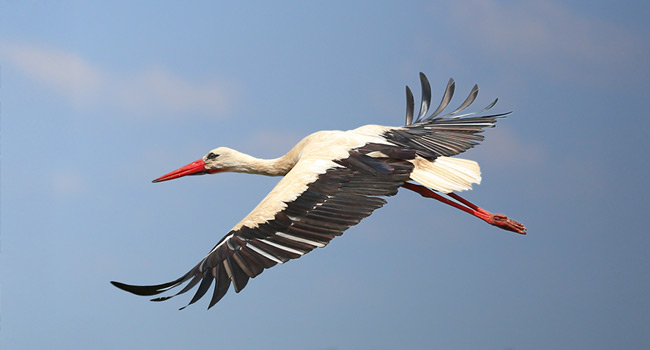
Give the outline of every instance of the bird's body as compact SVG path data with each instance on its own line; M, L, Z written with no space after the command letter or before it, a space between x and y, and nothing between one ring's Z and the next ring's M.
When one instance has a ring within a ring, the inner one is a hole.
M369 125L346 131L319 131L304 138L282 157L268 160L256 158L225 147L216 148L200 159L153 181L158 182L189 175L231 171L283 177L269 194L242 220L189 272L175 281L154 286L134 286L112 281L117 287L139 295L156 295L190 280L188 285L175 295L184 293L200 282L199 288L190 304L203 297L214 280L215 284L210 307L222 298L232 283L236 292L244 288L250 278L257 276L266 268L297 258L318 247L324 247L330 241L386 203L382 197L395 195L400 187L414 190L424 196L441 200L499 227L524 234L526 229L522 225L503 216L490 214L457 196L452 192L471 189L472 184L481 182L480 171L477 162L451 157L476 145L482 138L480 134L485 127L493 127L497 118L506 114L474 116L492 107L494 102L481 112L464 115L457 114L473 102L478 92L477 86L458 109L442 117L436 117L445 108L453 93L453 80L449 83L440 106L431 116L425 117L429 107L430 91L426 77L421 73L423 98L419 116L414 123L412 95L407 87L407 125L400 127ZM465 206L442 197L434 191L448 195ZM170 298L164 297L152 300L158 301Z
M329 169L342 166L334 162L348 157L350 150L357 149L367 144L385 145L393 148L384 138L377 136L386 131L397 128L375 125L367 125L348 131L320 131L307 136L282 157L268 160L255 158L228 148L222 147L211 151L222 157L226 156L234 160L238 168L230 168L230 171L283 177L273 190L264 198L254 210L233 228L234 231L242 226L254 227L270 219L279 211L285 208L287 203L293 201L306 187ZM441 156L435 160L429 161L416 155L411 161L414 167L412 174L417 178L422 178L422 173L429 173L431 168L441 167L440 164L446 162L458 163L458 161L466 162L467 171L476 183L480 182L480 171L476 162ZM420 179L420 183L441 192L446 193L450 192L446 187L452 186L456 190L469 190L467 180L458 179L457 183L444 185ZM387 157L380 151L368 154L369 157L378 158Z
M348 157L349 150L358 148L367 143L383 141L375 136L358 133L365 128L360 128L349 131L320 131L307 136L298 143L284 156L273 160L261 160L239 153L238 159L247 159L250 166L246 168L244 172L283 177L273 189L258 205L255 209L232 229L237 229L242 226L254 227L270 219L279 211L285 208L287 203L293 201L298 195L302 193L309 184L317 180L319 175L324 174L328 168L341 167L333 161ZM216 148L213 152L220 152Z

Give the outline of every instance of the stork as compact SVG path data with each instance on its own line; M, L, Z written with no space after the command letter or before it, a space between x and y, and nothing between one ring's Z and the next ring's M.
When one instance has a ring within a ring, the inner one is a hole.
M189 281L187 285L174 295L155 298L151 301L163 301L184 293L199 285L188 306L200 299L215 284L208 309L215 305L228 291L231 284L237 294L247 285L248 281L269 268L300 257L316 248L325 247L330 241L386 203L385 197L396 195L399 188L405 188L463 210L494 226L521 234L526 234L526 227L502 214L495 215L458 196L454 191L470 190L472 184L481 182L480 169L476 162L452 157L473 147L483 140L482 132L510 113L486 114L496 103L498 98L478 112L461 114L478 96L476 84L461 105L450 113L442 115L453 96L455 85L453 78L449 80L439 106L428 116L431 97L430 85L425 75L420 73L422 96L418 117L414 119L414 99L410 88L406 87L407 103L405 127L366 125L349 131L319 131L304 138L285 155L275 159L259 159L225 147L213 149L200 159L156 179L154 183L166 181L189 175L212 174L222 172L239 172L283 177L276 186L243 220L238 223L188 272L174 281L156 285L137 286L111 281L114 286L137 295L151 296L160 294Z

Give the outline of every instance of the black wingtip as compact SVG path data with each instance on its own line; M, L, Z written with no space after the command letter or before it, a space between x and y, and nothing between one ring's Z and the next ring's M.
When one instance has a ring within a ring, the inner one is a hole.
M134 294L141 295L143 294L137 294L137 288L133 288L138 286L129 285L124 283L123 283L115 281L110 281L111 284L116 287L120 289Z
M179 281L178 280L163 284L155 285L149 285L143 286L135 285L131 285L115 281L109 281L112 285L120 289L133 294L143 296L150 296L159 294L165 291L171 287L178 285Z
M133 294L145 296L150 295L154 295L149 293L148 289L144 288L141 286L130 285L123 283L115 281L110 281L111 284L116 287L122 290L129 292Z

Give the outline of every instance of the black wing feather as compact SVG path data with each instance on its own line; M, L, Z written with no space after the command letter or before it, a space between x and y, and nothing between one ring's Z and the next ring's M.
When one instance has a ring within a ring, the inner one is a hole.
M447 107L453 96L455 87L454 80L450 78L440 104L430 116L421 118L412 123L407 123L403 128L395 128L384 132L382 136L402 149L414 150L418 156L431 160L441 156L452 156L463 152L473 147L483 140L483 136L478 134L482 133L486 128L494 127L498 118L510 114L510 112L496 114L480 115L493 107L499 99L496 99L486 107L480 111L461 115L457 114L467 108L475 101L479 91L475 84L469 95L461 105L453 111L442 116L438 116ZM427 94L423 84L423 95Z
M424 74L420 72L419 77L420 75L421 89L422 91L420 111L417 119L418 121L425 117L429 109L431 101L431 89L430 84L427 78Z
M405 125L408 125L412 124L413 120L414 112L414 97L409 87L407 85L406 88L406 95L407 103L406 116L406 120Z
M208 309L215 305L218 301L222 299L227 292L229 288L231 283L231 279L227 275L222 264L215 266L211 269L212 277L216 280L215 286L213 291L213 295L209 304Z

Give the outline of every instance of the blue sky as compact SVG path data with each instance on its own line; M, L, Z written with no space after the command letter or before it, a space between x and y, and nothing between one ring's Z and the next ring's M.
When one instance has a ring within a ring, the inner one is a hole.
M650 345L650 271L648 130L650 6L645 2L524 1L518 3L480 0L448 2L359 2L214 4L210 2L35 2L4 1L0 4L1 290L0 348L98 349L210 347L248 349L432 349L647 349ZM193 177L155 185L149 181L198 158L216 146L228 146L261 157L278 157L308 133L325 129L349 129L366 124L402 125L405 114L404 85L409 84L419 96L419 71L427 73L437 100L450 76L456 78L459 104L475 82L481 89L478 105L500 97L496 110L514 112L487 133L485 143L463 155L482 164L483 183L465 196L488 210L504 213L527 224L529 236L523 237L497 229L443 204L402 191L381 209L326 247L256 277L239 295L231 291L209 312L205 299L180 312L187 297L158 304L117 290L107 282L160 283L177 277L191 267L272 188L277 179L238 174Z

